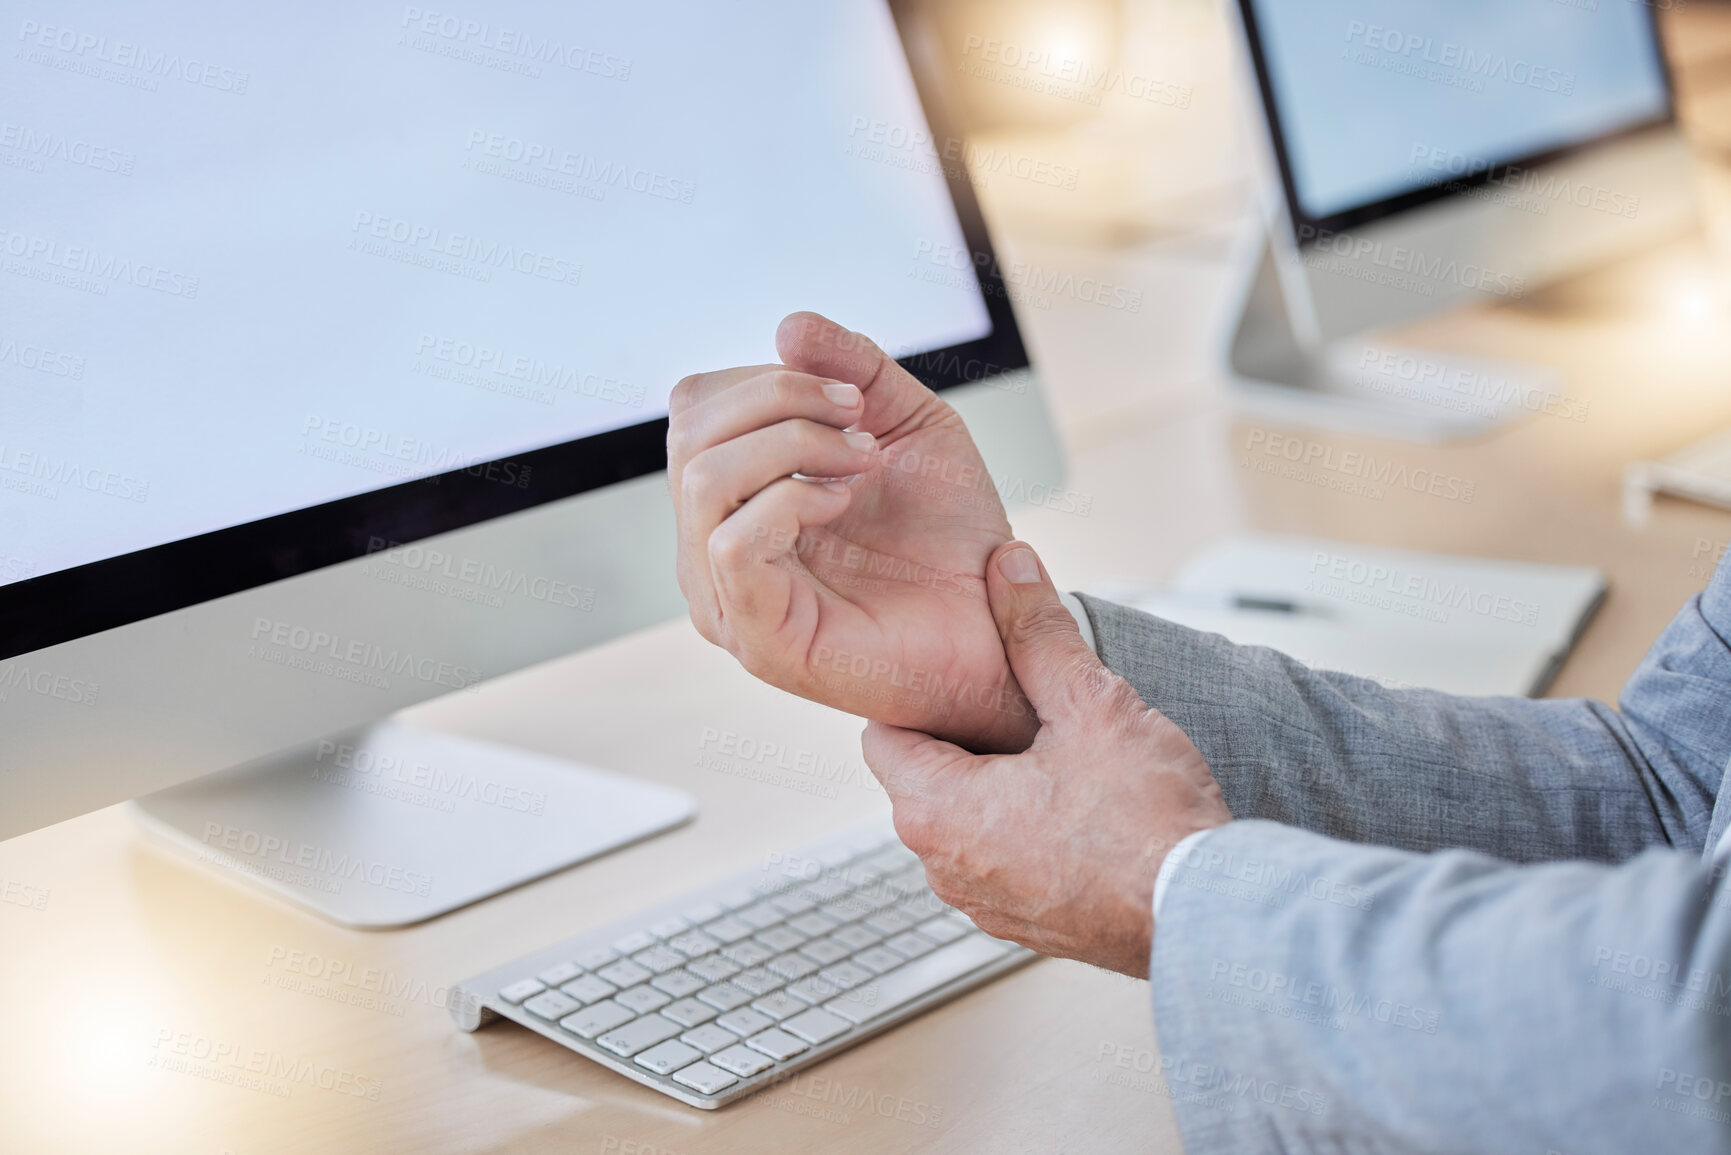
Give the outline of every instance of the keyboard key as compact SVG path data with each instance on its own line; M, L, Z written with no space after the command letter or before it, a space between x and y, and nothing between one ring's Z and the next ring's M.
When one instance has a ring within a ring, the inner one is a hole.
M776 953L755 942L740 942L721 950L722 956L744 967L754 967L760 965Z
M698 993L697 998L721 1011L729 1011L744 1005L750 1001L752 996L732 983L719 983Z
M807 1004L779 991L756 1000L751 1004L752 1008L773 1019L778 1020L800 1013L807 1009Z
M775 1021L765 1014L750 1008L740 1008L717 1018L714 1024L738 1036L744 1037L756 1034L774 1025Z
M702 1053L689 1045L675 1040L668 1040L636 1055L633 1062L658 1074L667 1075L702 1058Z
M626 988L637 985L653 977L653 972L628 959L621 959L600 969L596 973L602 978L620 988Z
M500 989L498 993L501 1000L513 1004L518 1004L546 989L544 984L534 978L526 978L512 983Z
M864 925L886 936L898 935L913 928L913 922L892 911L885 911L864 920Z
M847 957L853 952L828 938L816 941L809 942L800 948L800 953L820 964L826 965Z
M718 1009L695 999L686 998L677 1001L664 1008L661 1013L684 1027L694 1027L716 1017Z
M923 897L911 898L895 907L895 912L908 919L917 926L928 919L945 913L949 909L934 896L928 894Z
M824 1009L858 1024L888 1013L934 990L983 966L1003 958L1011 949L1007 944L976 934L940 948L876 980L874 986L878 997L869 1005L857 1000L839 999L826 1005Z
M903 956L882 947L874 947L854 955L850 961L871 971L876 974L881 974L901 966L906 960Z
M654 972L660 974L683 966L686 960L686 956L665 946L658 944L632 956L632 960Z
M691 931L674 937L669 940L668 945L687 958L699 958L720 948L724 943L702 932Z
M595 970L606 965L617 957L614 951L604 946L597 946L587 948L577 953L574 961L579 965L588 970Z
M721 917L726 913L726 908L719 903L711 901L691 908L683 912L683 916L691 925L700 925Z
M786 980L791 981L801 978L816 971L820 965L802 954L791 953L778 956L767 963L765 967Z
M561 1027L584 1038L592 1039L601 1034L631 1021L637 1016L631 1010L609 1000L598 1003L567 1016L558 1023Z
M728 910L737 910L753 904L757 901L757 895L747 887L735 887L721 895L717 900Z
M677 970L660 976L651 981L650 985L676 998L683 998L708 985L704 980L684 970Z
M683 1030L681 1026L657 1014L649 1014L600 1036L596 1040L599 1045L622 1057L630 1057L656 1044L675 1037Z
M783 1061L801 1053L808 1049L806 1044L794 1036L777 1028L771 1028L747 1040L747 1046L764 1054L777 1061Z
M524 1008L539 1017L551 1021L555 1021L580 1008L582 1004L575 999L557 991L546 991L527 1000L522 1004Z
M850 989L873 978L873 972L851 962L843 962L822 970L821 974L824 979L844 989Z
M656 939L646 931L638 931L627 935L613 942L612 947L622 955L629 955L634 954L656 944Z
M560 988L562 992L586 1005L608 998L617 993L618 988L595 975L584 975L565 984Z
M733 984L755 996L766 994L784 985L784 979L761 967L744 971L730 980Z
M755 941L779 953L789 951L805 941L806 937L786 926L777 926L756 935Z
M788 921L787 925L807 937L819 937L829 934L837 924L819 911L813 911Z
M915 932L909 932L887 940L883 946L910 959L917 958L935 949L937 944Z
M830 877L814 883L802 889L800 894L811 901L807 905L806 909L815 904L831 902L853 889L849 882L839 877ZM801 913L797 911L789 911L790 914Z
M719 955L712 955L687 964L686 970L711 983L718 982L738 973L742 968Z
M615 996L614 1001L640 1014L644 1014L660 1009L672 1001L670 996L649 986L637 986Z
M549 987L558 987L576 977L582 973L582 969L572 962L562 962L537 973L537 979Z
M969 932L955 920L945 917L936 917L922 923L916 928L919 933L940 944L946 944L952 942Z
M739 1036L714 1024L706 1024L686 1032L680 1036L681 1040L705 1054L710 1054L722 1050L739 1042Z
M770 902L773 906L787 916L793 916L800 915L812 910L818 903L797 893L777 897ZM829 901L828 896L822 901Z
M779 1024L782 1029L812 1044L820 1044L847 1032L852 1026L850 1022L815 1007L799 1015L792 1017Z
M817 975L812 975L787 987L787 993L792 995L810 1005L820 1004L840 994L845 988Z
M886 874L892 874L920 863L917 857L905 847L898 844L870 856L863 863Z
M876 911L882 911L905 900L905 893L899 889L879 884L872 887L864 888L855 892L852 898Z
M657 938L664 940L674 937L690 929L692 924L682 917L676 916L659 921L648 928L649 932Z
M746 908L737 912L737 917L757 929L762 930L782 922L784 918L784 914L766 901Z
M704 932L724 943L733 943L750 936L756 931L753 926L735 917L728 916L707 924L702 928Z
M674 1081L689 1087L704 1095L713 1095L739 1081L736 1077L719 1069L708 1062L697 1062L673 1074Z
M709 1062L740 1077L750 1077L774 1066L773 1061L759 1053L743 1045L729 1048L710 1057Z
M831 940L843 944L851 953L879 943L883 936L861 924L841 928L830 936Z

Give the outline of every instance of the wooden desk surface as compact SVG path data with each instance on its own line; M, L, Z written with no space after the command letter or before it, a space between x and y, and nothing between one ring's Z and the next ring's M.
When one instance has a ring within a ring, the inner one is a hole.
M689 1110L508 1024L462 1035L441 1008L445 984L886 808L862 775L818 794L750 778L748 766L705 761L707 728L858 764L858 722L758 685L681 621L419 708L417 721L563 755L683 787L698 798L702 815L691 826L404 932L339 930L151 847L119 807L0 844L1 1149L24 1152L582 1152L659 1155L735 1152L1166 1152L1180 1149L1156 1063L1146 986L1070 963L1043 961L831 1060L786 1086L715 1114ZM1610 698L1677 607L1704 584L1711 552L1731 538L1731 514L1668 501L1640 532L1619 521L1621 467L1731 423L1731 333L1724 306L1694 322L1653 306L1671 286L1724 271L1704 241L1680 246L1549 295L1432 322L1411 335L1447 347L1558 365L1589 416L1579 422L1539 416L1479 441L1430 448L1320 435L1324 444L1365 448L1474 481L1471 504L1394 490L1379 501L1280 481L1242 465L1254 421L1236 420L1208 365L1207 337L1225 318L1229 236L1219 232L1106 254L1010 241L1011 255L1117 278L1148 295L1135 318L1063 300L1026 312L1027 330L1073 456L1072 489L1093 498L1088 517L1043 510L1014 517L1068 586L1106 578L1158 579L1212 538L1249 528L1470 554L1598 565L1611 575L1613 594L1554 690ZM158 1039L183 1036L302 1075L250 1084L226 1061L168 1070Z

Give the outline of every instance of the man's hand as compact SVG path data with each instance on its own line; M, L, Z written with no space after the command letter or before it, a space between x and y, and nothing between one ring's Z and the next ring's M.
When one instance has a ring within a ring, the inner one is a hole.
M1185 836L1229 822L1231 815L1202 755L1174 723L1142 702L1132 686L1105 667L1088 647L1030 547L1014 542L995 552L988 573L991 606L1016 677L1037 710L1041 728L1026 754L978 757L941 740L874 722L865 731L865 759L892 799L897 833L922 860L935 895L966 913L988 934L1022 943L1044 954L1072 958L1138 977L1147 976L1153 929L1152 890L1163 857Z
M1010 527L991 479L959 415L867 339L809 312L782 321L776 346L785 364L733 369L686 378L670 399L669 474L678 521L678 577L697 629L765 682L860 716L933 732L977 751L1024 750L1037 724L1010 670L985 596L986 559L1010 537Z

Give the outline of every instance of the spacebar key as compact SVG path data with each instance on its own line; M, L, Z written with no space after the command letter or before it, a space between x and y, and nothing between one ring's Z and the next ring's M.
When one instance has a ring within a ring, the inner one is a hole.
M932 991L1010 953L1009 945L982 935L973 935L915 960L883 976L874 983L825 1005L824 1009L857 1025L890 1013ZM875 990L876 999L869 1005L858 995Z

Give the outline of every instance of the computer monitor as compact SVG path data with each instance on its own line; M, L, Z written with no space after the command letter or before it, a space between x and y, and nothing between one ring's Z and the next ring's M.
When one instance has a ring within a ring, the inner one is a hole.
M683 819L690 800L655 785L388 723L392 712L681 613L665 478L666 397L690 372L772 360L775 323L793 309L818 309L875 338L967 414L989 463L1028 481L1059 478L1061 460L965 172L940 157L947 131L937 90L915 80L895 17L885 2L508 0L472 9L330 0L282 11L201 2L148 7L103 0L13 26L0 131L0 799L0 838L133 797L150 828L337 920L374 927L416 921ZM932 252L961 253L959 276L925 277Z
M1260 401L1316 414L1301 395L1326 396L1336 420L1350 414L1417 435L1473 432L1532 408L1523 402L1532 385L1485 366L1436 358L1387 358L1351 339L1469 301L1516 301L1548 283L1679 234L1696 221L1689 151L1675 123L1673 96L1652 3L1569 4L1548 0L1237 0L1246 87L1259 114L1268 234L1245 264L1244 307L1227 346L1230 367Z

